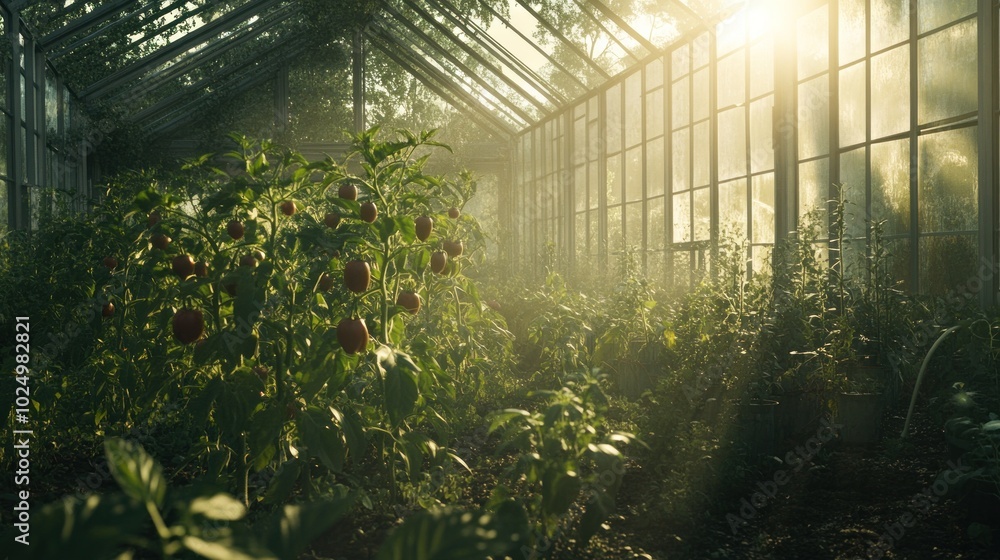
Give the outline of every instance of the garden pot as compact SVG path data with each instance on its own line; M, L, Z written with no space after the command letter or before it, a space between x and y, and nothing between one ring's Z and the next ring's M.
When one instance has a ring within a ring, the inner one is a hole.
M779 403L775 411L775 428L778 441L783 441L787 439L793 439L815 432L823 415L822 398L817 394L802 390L792 390L779 395Z
M881 434L882 401L880 394L872 393L841 393L837 400L837 415L836 424L841 425L840 432L840 440L847 444L870 444L879 442Z
M751 455L774 455L776 446L775 417L775 411L778 406L778 401L761 399L742 402L738 404L739 437L742 442L748 446Z

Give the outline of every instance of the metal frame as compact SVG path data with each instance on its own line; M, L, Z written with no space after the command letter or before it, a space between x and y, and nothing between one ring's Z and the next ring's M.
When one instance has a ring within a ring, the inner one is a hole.
M135 4L139 0L118 0L111 3L102 5L92 11L42 38L39 42L40 48L45 52L58 46L75 34L107 21L121 12L131 4Z
M610 79L611 75L578 46L570 40L550 22L539 14L535 9L531 7L527 0L514 0L530 14L546 29L563 43L575 54L579 57L590 67L594 70L605 80Z
M125 16L114 21L96 30L66 46L54 52L47 52L47 57L51 62L75 50L96 38L101 36L109 30L133 19L149 9L150 5L145 5ZM143 25L149 20L158 18L187 4L189 0L177 0L177 1L156 11L151 15L144 18Z

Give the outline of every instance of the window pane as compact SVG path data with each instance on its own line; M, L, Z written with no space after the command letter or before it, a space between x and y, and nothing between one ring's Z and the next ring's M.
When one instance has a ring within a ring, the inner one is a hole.
M589 209L597 209L599 206L599 198L597 194L602 185L598 182L599 174L599 168L596 161L588 164L589 200Z
M680 77L687 74L690 70L690 45L684 45L674 50L671 54L671 67L672 79L675 80Z
M841 193L846 201L845 210L846 235L850 238L862 238L866 236L867 226L867 187L866 182L867 160L865 147L841 154L840 167L840 179L842 186Z
M691 260L689 251L679 251L673 253L670 258L674 261L672 262L673 274L672 283L674 288L680 290L684 290L689 288L691 275Z
M645 86L647 91L657 88L663 84L663 58L659 58L646 65Z
M8 126L10 119L6 115L0 114L0 176L9 177L9 172L7 163L8 153ZM7 223L6 214L0 212L0 223ZM0 182L0 189L6 195L6 186L4 182Z
M658 251L664 249L666 240L665 235L665 197L653 198L647 202L647 210L648 214L647 225L647 243L649 251Z
M692 68L696 70L707 65L709 61L710 48L713 38L711 33L707 32L694 39L691 45L691 50Z
M862 62L849 67L840 72L840 91L838 112L840 121L839 123L840 145L845 146L861 143L865 141L866 131L866 64Z
M595 256L598 254L599 242L599 214L592 211L588 212L589 216L588 243L588 251L590 255Z
M872 104L871 127L873 139L909 130L910 108L910 98L909 51L907 47L903 46L871 59L871 74L872 78L871 91Z
M673 223L673 243L682 243L691 241L690 194L688 192L673 196L673 211L672 215Z
M631 201L640 200L643 196L643 178L642 173L643 169L642 146L629 149L626 153L626 178L625 182L626 190L626 201Z
M919 75L918 80L918 117L921 124L977 111L977 21L970 20L920 40L918 44Z
M977 278L978 250L976 237L969 235L959 236L940 236L924 237L920 238L919 267L921 292L925 294L943 295L953 290L965 290L969 284Z
M575 233L575 256L578 261L587 254L587 226L588 224L586 212L576 214L574 227Z
M620 203L622 194L622 167L621 169L622 158L621 154L617 154L608 158L607 163L607 204L611 205Z
M773 83L774 75L774 64L773 41L772 37L768 36L763 38L751 47L750 72L750 97L754 98L764 94L770 92L774 89Z
M709 114L709 81L708 68L704 68L694 74L693 89L693 113L692 120L697 121L707 118Z
M799 169L799 214L800 218L815 209L825 208L826 201L830 199L829 180L828 170L829 166L828 159L824 158L811 162L800 164Z
M607 224L608 230L608 248L610 253L619 253L622 251L623 243L622 215L622 209L620 205L608 208Z
M711 232L711 215L710 192L710 188L702 188L693 191L693 226L694 240L698 241L709 240Z
M718 61L717 74L717 107L722 108L741 103L745 101L745 52L742 48Z
M644 250L643 245L643 206L641 202L626 204L626 232L627 238L626 240L627 248L640 251Z
M919 180L919 223L921 232L932 232L974 230L978 228L978 163L975 126L920 137L918 158Z
M975 12L977 8L977 0L920 0L918 8L918 32L921 33L935 29Z
M746 238L748 234L747 227L747 179L738 180L719 184L719 224L721 237L736 235L738 239Z
M625 85L625 129L626 147L630 147L636 144L642 140L642 95L641 82L642 76L640 72L636 72L626 78Z
M774 179L773 172L752 177L752 213L753 243L774 243L774 215Z
M909 139L893 141L871 145L871 178L872 218L879 220L886 220L885 234L889 235L910 233L910 180Z
M710 150L709 122L703 122L693 127L693 187L708 185L710 180Z
M580 212L586 210L588 207L587 192L587 183L586 166L580 166L575 169L574 179L575 191L575 211Z
M674 129L687 125L690 122L688 117L690 112L689 102L690 84L689 82L690 78L686 77L673 84L672 106L671 115L672 119L671 126Z
M773 101L773 96L769 96L752 103L750 111L751 170L753 173L773 169L774 165L773 134L773 121L772 117Z
M865 55L866 35L866 0L839 0L839 33L838 37L839 49L839 63L843 65L859 59Z
M606 137L608 153L613 153L621 150L621 127L622 123L621 106L621 87L619 83L607 90L606 97Z
M675 192L686 190L691 187L690 180L690 129L686 128L674 133L671 150L672 156L672 178L673 186L672 190Z
M662 195L664 191L664 141L662 137L655 140L649 141L646 146L646 188L647 192L646 196L650 197Z
M797 28L798 34L798 75L801 80L827 70L829 65L829 39L828 6L824 5L799 19Z
M828 77L824 75L799 86L799 121L798 136L799 158L804 159L828 153L829 149L829 102Z
M718 136L718 169L719 179L723 180L747 174L746 163L746 147L745 114L743 107L738 107L720 113L718 120L719 125Z
M646 94L646 138L654 138L663 134L664 114L663 90L661 89Z
M909 8L910 2L906 0L871 0L871 52L876 52L907 39L909 35Z

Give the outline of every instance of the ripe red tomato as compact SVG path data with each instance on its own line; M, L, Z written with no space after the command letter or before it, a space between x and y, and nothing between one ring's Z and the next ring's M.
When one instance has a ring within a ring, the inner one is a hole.
M154 248L162 250L166 250L172 240L169 236L161 233L158 233L151 236L150 241Z
M419 310L421 305L421 300L418 294L412 291L401 291L397 298L396 304L402 307L412 314L416 314Z
M161 221L161 216L157 210L154 210L148 214L147 223L148 228L151 228L157 224Z
M432 253L430 263L431 269L434 273L441 274L444 272L447 264L447 254L443 251L437 251Z
M175 313L172 320L172 328L174 337L183 344L190 344L201 338L204 332L204 320L202 311L183 308Z
M460 211L457 207L453 207L448 210L448 216L452 219L458 219L460 215Z
M325 214L324 221L325 225L329 228L333 229L337 228L339 224L341 219L339 214L335 212L330 212Z
M369 223L374 222L377 216L377 209L374 203L370 202L366 202L361 205L359 212L361 219Z
M345 318L340 321L337 327L337 340L346 353L350 355L365 351L367 347L369 335L364 319L360 318L355 319Z
M107 318L113 316L115 311L115 307L113 303L109 302L102 305L102 317Z
M344 278L345 284L349 290L355 293L362 293L368 290L371 278L371 273L369 264L363 261L355 260L347 263L344 270Z
M236 220L232 220L226 225L227 232L232 239L237 240L241 239L244 235L245 231L245 227L240 221Z
M333 278L329 273L324 272L320 277L318 283L318 287L321 292L326 292L332 289L334 282Z
M196 276L201 277L208 277L208 267L207 263L203 261L198 261L195 265L194 271Z
M252 254L253 258L259 262L263 262L265 259L265 255L262 250L257 249L257 250L252 251L251 256Z
M110 270L114 270L119 264L117 258L110 256L108 256L103 259L103 265Z
M252 268L256 267L258 265L258 261L253 254L246 254L241 257L239 262L240 266Z
M443 247L450 257L454 258L462 255L464 250L463 242L459 241L451 241L447 240L443 242Z
M429 237L433 229L433 219L427 216L421 216L415 219L415 226L417 238L421 241L426 241Z
M183 280L195 273L195 263L193 259L190 255L180 255L173 258L172 263L172 270L177 276Z
M341 198L351 200L357 200L358 194L358 188L354 184L346 183L341 185L338 189L338 196Z
M290 200L287 200L281 203L280 208L283 214L287 216L291 216L295 213L297 209L294 201Z

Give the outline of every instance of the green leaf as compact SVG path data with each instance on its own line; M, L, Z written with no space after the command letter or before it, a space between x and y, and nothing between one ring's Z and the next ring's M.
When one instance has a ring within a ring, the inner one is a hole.
M544 474L542 485L542 508L547 514L556 516L564 514L576 500L582 485L579 477L574 471L567 471L563 472L551 470Z
M601 525L615 510L615 499L613 494L600 485L594 485L588 493L588 500L578 528L578 538L582 544L586 544L597 531Z
M515 418L530 418L530 413L524 410L518 409L504 409L506 410L496 412L490 415L491 421L489 429L489 433L492 433L498 429L507 425Z
M134 499L146 503L151 503L158 507L162 507L167 488L167 484L162 471L162 467L137 444L132 442L117 438L105 440L105 452L112 475L125 493Z
M310 544L313 540L327 530L350 510L355 499L354 494L332 500L299 505L287 505L280 511L275 513L270 519L268 528L261 532L267 535L266 542L269 549L279 557L285 559L297 558Z
M208 541L195 536L188 535L183 537L182 544L189 550L205 558L213 560L278 560L274 555L261 555L257 553L248 553L240 549L225 541Z
M390 534L379 551L377 560L474 560L502 556L511 548L513 543L520 539L520 535L501 534L491 514L476 514L449 508L440 510L420 512L411 516Z
M382 346L376 351L378 367L385 380L384 406L393 426L397 426L413 411L418 398L418 386L417 382L419 369L407 354Z
M219 493L209 497L199 497L191 501L188 507L191 513L203 516L212 519L230 521L234 521L244 518L246 511L244 504L229 494Z
M302 471L302 462L298 459L292 459L282 464L273 478L263 499L263 503L274 504L283 502L290 496L296 482Z
M342 471L346 453L340 429L333 422L328 411L311 407L298 416L296 423L302 441L308 449L310 456L318 458L323 465L335 472Z

